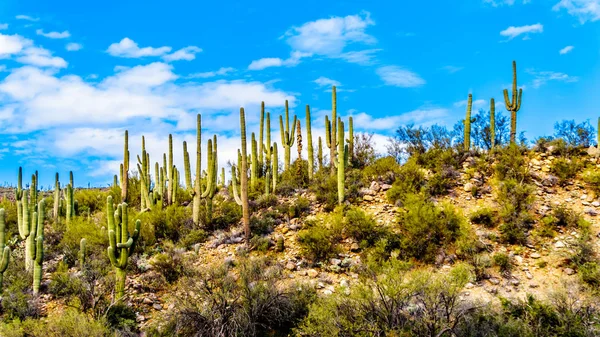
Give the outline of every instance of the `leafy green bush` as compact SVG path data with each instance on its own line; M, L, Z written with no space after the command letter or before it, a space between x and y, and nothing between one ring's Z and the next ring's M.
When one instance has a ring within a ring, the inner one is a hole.
M134 336L137 334L138 330L135 311L130 307L125 304L121 303L117 303L109 307L106 313L106 320L108 325L111 329L116 330L115 336L116 335Z
M578 267L578 272L580 276L582 281L594 287L600 286L600 267L597 262L587 262Z
M521 148L514 144L512 144L504 148L497 150L497 159L494 168L495 172L495 176L498 181L501 181L513 179L520 182L528 182L530 178L530 174L527 167Z
M187 249L191 249L194 245L205 242L208 238L208 234L202 229L192 229L192 230L180 240L180 245L186 248Z
M271 245L271 241L268 237L256 235L250 239L250 245L253 249L262 252L264 252L269 251L268 250Z
M451 188L455 186L457 177L459 176L457 171L450 167L444 167L430 177L427 182L426 189L427 193L432 196L439 196L447 194Z
M142 221L141 236L142 243L148 245L152 245L156 239L166 239L175 242L179 240L182 229L191 223L191 216L189 208L176 205L170 205L163 210L155 209L140 215L139 218Z
M97 257L100 256L106 256L106 249L108 242L108 235L105 229L101 229L106 226L106 219L101 225L96 223L94 220L87 217L74 217L66 228L59 245L62 250L69 265L74 265L76 262L80 247L80 242L82 238L85 238L87 243L87 252L89 256Z
M420 193L426 182L424 173L414 160L410 160L402 166L398 173L397 177L390 190L388 190L386 195L389 202L394 203L399 200L402 201L409 195Z
M363 248L371 246L381 237L384 236L384 231L382 228L378 228L373 217L367 214L360 208L351 206L346 209L339 207L336 209L336 213L339 212L343 217L341 222L337 225L341 227L342 234L347 237L350 237L360 243ZM335 217L335 214L329 217Z
M257 209L265 209L276 206L278 202L278 197L272 194L268 194L270 195L262 195L257 199L256 204Z
M581 168L580 162L576 159L556 158L552 163L550 171L557 177L560 185L563 186L571 179L575 177Z
M470 216L470 221L475 224L482 225L488 228L494 228L496 221L496 213L491 208L487 207L482 207L473 212Z
M405 210L399 217L400 227L402 235L401 241L402 251L402 255L411 258L428 262L434 261L439 248L456 242L459 237L465 235L465 222L463 217L449 204L445 204L441 207L436 206L430 201L419 195L412 195L406 196L404 206Z
M503 272L505 272L510 271L511 267L511 263L510 258L507 254L501 253L497 253L493 255L493 259L494 265L496 265Z
M0 335L7 337L109 337L111 334L104 321L96 321L85 314L77 312L75 309L68 309L59 313L51 313L46 320L38 320L28 319L22 322L17 320L7 324L0 324Z
M526 242L527 231L531 226L534 221L530 211L532 207L534 199L534 188L527 184L517 182L517 180L511 178L504 181L499 182L496 199L501 206L500 217L502 223L500 227L501 237L502 241L510 243L518 243L522 244Z
M381 180L388 183L392 183L395 179L396 174L398 174L400 170L400 166L396 160L396 159L390 156L380 158L374 161L373 164L366 166L363 170L363 177L366 184L370 184L371 181Z
M339 249L337 243L337 238L334 237L334 233L332 229L319 224L315 221L307 221L304 225L307 227L298 233L297 242L299 243L302 255L314 261L323 260L336 255Z
M277 215L273 212L268 212L258 216L252 216L250 219L250 226L252 233L262 235L271 233L277 224Z
M567 227L576 228L581 218L579 214L575 212L572 208L569 208L566 204L562 204L553 209L553 216L556 221L555 225L559 227Z
M583 177L584 182L586 182L590 189L592 189L596 194L600 194L600 171L595 169L589 169L584 172Z
M212 226L216 229L227 229L232 225L237 224L240 220L242 216L242 209L236 202L232 201L224 201L218 204L213 210L214 213L212 221Z
M336 206L338 202L337 180L337 176L332 176L327 172L323 171L316 174L309 188L315 195L317 202L323 204L325 211L329 211L333 210Z
M97 189L75 189L74 196L75 200L77 200L79 208L79 215L88 214L92 214L100 210L104 210L106 207L107 193Z

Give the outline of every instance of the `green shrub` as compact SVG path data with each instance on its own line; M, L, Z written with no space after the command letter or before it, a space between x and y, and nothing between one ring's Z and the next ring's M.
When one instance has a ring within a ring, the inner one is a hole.
M600 286L600 266L595 262L586 262L578 268L578 272L583 282L584 282L594 287Z
M337 176L333 176L329 175L329 172L324 172L324 171L316 174L309 188L315 195L317 202L323 204L325 211L331 211L337 206L338 202L337 180Z
M104 230L101 228L107 226L104 216L101 217L105 221L101 224L96 223L96 221L87 217L74 217L66 228L59 245L65 255L65 258L69 265L73 266L76 262L80 247L80 242L82 238L86 238L88 256L106 256L106 249L108 242L108 235L105 228Z
M394 203L399 200L402 201L409 195L420 193L426 182L424 173L414 160L410 160L402 166L395 181L390 190L388 190L386 195L389 202Z
M464 232L465 222L462 216L449 204L445 204L441 207L436 206L430 201L419 195L408 195L405 199L404 206L405 210L400 216L400 227L402 235L401 243L403 254L401 255L411 258L428 262L434 261L439 248L455 242Z
M270 195L262 195L257 199L256 204L257 209L265 209L276 206L278 202L278 197L272 194L268 194Z
M559 227L567 227L576 228L580 220L580 215L566 205L562 204L553 209L553 216L556 221L555 225Z
M600 195L600 170L594 169L590 169L585 171L583 175L583 179L591 190L592 190L598 195Z
M84 313L80 313L73 309L68 309L59 313L52 313L44 320L36 320L28 319L22 322L17 320L7 324L0 324L0 334L4 337L110 337L111 333L103 321L95 321Z
M426 189L427 193L432 196L437 196L446 195L452 187L454 187L456 183L456 178L458 177L458 173L451 167L446 167L441 169L430 177L427 182Z
M208 234L202 229L192 229L192 230L180 240L180 245L186 248L187 249L191 249L194 245L205 242L208 238Z
M213 210L214 213L212 223L213 228L218 229L226 229L233 225L238 224L242 216L242 209L236 202L232 201L224 201L218 204Z
M316 261L323 260L336 255L339 250L337 243L337 238L334 237L334 232L329 228L316 223L307 221L305 224L306 228L299 232L298 235L297 241L300 246L301 254L311 260Z
M264 252L269 251L268 250L271 245L271 241L268 237L256 235L250 239L250 245L253 249L262 252Z
M497 253L493 255L493 259L494 265L496 265L502 272L506 272L510 271L511 267L511 263L510 258L507 254L501 253Z
M388 183L392 183L395 179L396 174L398 174L400 170L400 166L396 160L396 159L390 156L380 158L374 161L373 164L364 167L363 171L363 176L365 184L369 184L373 181L381 180Z
M155 241L155 239L166 239L175 242L179 240L182 229L189 225L191 221L191 216L189 208L176 205L170 205L163 210L155 209L140 215L139 218L143 224L141 231L141 239L145 245L152 245Z
M527 235L527 231L531 226L534 221L530 211L532 207L534 199L534 188L527 184L517 182L517 180L511 178L504 181L499 182L496 199L501 206L500 217L502 224L500 227L501 237L502 241L514 244L518 243L522 244L526 242Z
M263 235L271 233L277 224L276 218L276 214L272 212L268 212L259 216L252 216L250 219L250 227L253 234Z
M559 185L563 186L571 179L575 177L581 168L580 162L574 158L570 160L565 158L556 158L552 163L550 171L559 179Z
M74 199L77 200L79 209L79 215L92 214L98 211L103 210L106 208L107 193L97 189L76 189L74 193Z
M500 181L514 179L520 182L529 182L530 176L524 156L522 154L522 150L516 145L512 144L504 148L497 150L497 159L494 167L496 180Z
M470 216L470 221L475 224L482 225L488 228L492 228L495 227L496 221L496 213L491 208L487 207L482 207L473 212Z
M135 336L138 330L135 311L130 307L122 303L116 303L110 307L106 313L106 320L108 325L112 329L122 333L115 333L115 335Z
M383 236L383 230L377 227L376 223L372 216L368 215L361 209L357 207L350 207L344 211L340 206L339 210L344 216L342 222L342 230L344 235L358 241L363 248L371 246L381 237Z
M169 283L175 282L185 271L185 265L183 259L183 252L179 249L173 247L173 246L169 244L165 246L165 252L154 255L150 261L150 264L153 268L155 270L162 274Z

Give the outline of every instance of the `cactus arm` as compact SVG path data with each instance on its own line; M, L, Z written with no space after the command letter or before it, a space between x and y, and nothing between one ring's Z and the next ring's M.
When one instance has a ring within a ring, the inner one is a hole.
M242 206L242 202L238 192L238 189L236 175L236 169L235 165L232 165L232 190L234 198L234 199L239 206Z

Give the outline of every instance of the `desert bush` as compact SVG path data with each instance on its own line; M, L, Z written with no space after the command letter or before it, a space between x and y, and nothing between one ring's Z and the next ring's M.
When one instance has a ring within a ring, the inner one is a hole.
M107 193L102 191L98 189L75 189L74 196L75 200L77 200L79 209L79 215L88 214L92 214L100 210L102 210L106 208Z
M376 159L375 143L373 139L374 133L358 133L354 135L354 157L349 159L350 163L353 168L362 169L372 164Z
M315 195L317 202L323 204L325 211L330 211L334 209L338 202L337 179L337 175L333 176L329 175L329 172L323 172L316 173L312 182L311 181L310 189Z
M399 171L397 177L390 190L388 190L386 195L389 202L394 203L397 201L404 201L407 195L410 195L421 192L426 183L425 176L421 168L412 160L410 160L404 164Z
M511 267L511 263L510 258L507 254L503 253L497 253L493 255L493 261L495 266L499 267L500 271L505 272L506 272L510 271Z
M488 207L480 207L470 215L470 221L475 224L482 225L488 228L492 228L495 227L496 221L497 216L495 211Z
M298 233L297 241L300 246L301 254L311 260L316 261L323 260L329 257L336 255L339 249L337 243L338 238L334 237L334 231L330 228L320 224L316 221L305 221L305 228Z
M571 208L570 208L565 204L561 204L553 209L552 215L555 220L555 226L562 227L567 227L576 228L581 218L581 216Z
M67 309L63 312L59 313L52 313L44 320L38 320L28 319L24 321L15 320L7 324L0 324L0 335L7 337L109 337L111 334L104 321L98 321L94 320L85 314L77 312L75 309Z
M111 330L115 331L115 336L137 336L139 331L136 320L136 314L134 309L122 303L115 303L109 307L106 313L105 318L106 321Z
M425 188L427 193L432 196L437 196L446 195L450 189L456 185L456 180L459 176L458 172L454 168L449 166L444 166L446 167L441 168L431 176L428 180Z
M395 179L396 174L400 171L400 166L394 157L390 156L386 156L375 160L373 163L363 168L363 172L364 182L369 185L372 181L381 180L387 183L393 183Z
M191 249L194 245L205 242L208 238L208 234L202 229L191 229L185 236L181 238L179 244L187 249Z
M162 210L156 209L143 213L139 217L143 224L142 229L141 236L142 245L151 245L158 239L166 239L175 242L179 239L184 227L190 227L191 217L190 211L188 208L176 205L171 205Z
M501 237L502 241L510 243L518 243L522 244L526 242L527 232L534 221L530 211L534 200L533 187L527 184L517 182L513 177L512 178L499 182L497 190L496 201L501 205L500 216L502 223L500 227Z
M560 138L564 140L569 147L588 147L593 144L596 136L595 130L594 129L588 120L585 121L578 124L573 120L563 120L555 123L554 127L555 133L555 138Z
M592 190L597 194L600 195L600 172L599 170L589 169L584 172L583 177L584 182L588 185L588 187Z
M250 240L250 245L252 249L261 252L267 252L271 245L271 241L269 237L257 235L254 235Z
M274 212L268 212L258 216L252 216L250 219L250 227L253 234L263 235L271 233L278 223L277 220L277 214Z
M587 262L578 267L578 273L582 281L588 284L593 287L597 287L600 286L600 267L597 262Z
M174 310L165 311L158 324L150 328L149 336L250 336L287 335L295 324L303 318L315 296L314 289L299 285L285 285L282 281L281 269L270 261L265 259L249 259L243 258L235 268L228 264L205 267L195 275L184 278L178 283L178 291L174 295Z
M257 199L256 204L257 209L265 209L276 206L278 202L278 197L272 194L268 194L270 195L262 195Z
M106 226L106 219L102 225L96 223L94 220L87 217L74 217L66 227L58 246L65 255L65 259L71 267L76 263L78 254L80 249L80 242L82 238L85 238L87 243L87 251L88 255L94 257L105 256L108 242L108 235L106 230L103 231L102 227Z
M213 228L218 229L227 229L232 225L237 224L240 220L242 216L242 211L240 206L236 202L232 201L224 201L218 204L213 210L214 214L213 216L212 223Z
M457 241L461 235L465 235L465 222L463 217L449 203L439 207L428 200L419 195L412 195L406 196L404 206L404 211L399 217L401 237L402 256L428 262L434 261L439 249Z
M529 182L530 176L524 156L522 154L522 149L514 144L512 144L504 148L499 148L496 153L496 162L494 167L495 177L498 181L502 181L512 179L522 183Z
M562 158L557 158L552 162L551 171L559 180L559 185L563 186L571 179L575 177L581 168L581 164L578 160L574 158L570 159Z

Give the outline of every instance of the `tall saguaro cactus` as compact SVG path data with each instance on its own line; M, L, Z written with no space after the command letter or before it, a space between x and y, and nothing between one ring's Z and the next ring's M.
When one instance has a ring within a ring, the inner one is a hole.
M318 151L317 155L318 167L318 171L321 171L323 168L323 153L322 138L320 137L318 137Z
M496 138L495 131L495 102L494 98L491 98L490 103L490 132L491 148L493 149L495 146L495 136Z
M272 162L272 188L275 193L278 181L278 176L279 168L278 163L279 165L278 158L278 147L276 142L274 142L271 150L272 156L271 160Z
M61 190L60 187L59 177L59 175L58 171L55 175L55 186L54 190L53 211L53 217L56 222L58 222L59 218L60 195Z
M126 270L128 259L133 253L140 233L141 221L136 219L134 234L130 236L127 228L128 222L128 208L127 203L119 204L115 212L112 196L108 196L107 201L107 217L109 246L107 249L109 259L111 263L116 270L115 297L115 302L120 302L124 295L126 276Z
M18 178L17 187L15 190L15 196L17 207L17 221L19 232L20 233L21 233L21 229L23 225L23 213L22 208L23 210L23 203L24 195L22 187L22 167L19 167L18 174ZM599 121L600 123L600 118Z
M241 147L241 159L239 172L240 174L240 196L237 196L237 189L235 175L235 168L232 166L232 187L234 194L237 203L242 206L243 215L242 218L245 234L246 243L248 246L251 234L250 229L250 217L248 197L248 181L247 172L248 168L247 163L247 152L246 131L245 114L243 106L240 110Z
M513 61L513 73L512 96L512 101L509 97L508 89L503 90L506 109L511 112L511 121L510 140L511 144L516 142L516 131L517 117L517 113L520 109L521 105L522 92L522 88L517 90L517 78L516 61Z
M137 166L139 172L140 180L140 190L141 210L149 209L151 205L150 196L150 188L151 184L150 167L150 162L149 155L146 151L145 144L145 138L146 137L142 136L142 146L141 159L139 155L137 158L138 161Z
M308 175L310 181L313 177L314 167L314 150L312 140L311 122L310 109L309 105L306 105L306 123L307 137L308 167Z
M66 222L67 226L69 225L75 213L74 189L74 187L73 172L71 170L70 172L70 180L69 184L65 187L64 193L66 205Z
M338 188L338 203L341 204L344 202L345 196L345 166L348 160L348 146L344 144L344 124L340 118L338 118L338 131L337 129L338 137L338 155L337 162Z
M348 164L350 165L352 161L354 158L354 139L353 122L353 118L349 116L349 126L347 143L348 147Z
M201 197L206 200L206 205L208 220L209 224L212 220L212 200L214 196L217 189L217 174L218 170L217 149L217 136L213 135L213 140L209 139L207 143L207 161L206 188L202 194Z
M284 148L284 169L288 171L290 164L290 158L291 148L294 144L294 140L295 126L298 118L294 115L293 122L290 129L289 118L288 102L286 99L285 104L285 128L284 130L283 118L281 114L279 119L280 123L281 142Z
M10 258L11 251L9 247L5 246L5 211L2 207L0 210L0 255L1 253L0 260L0 295L2 292L3 276L8 266Z
M265 105L263 100L261 103L260 122L258 146L259 146L258 151L258 166L261 171L260 173L266 175L266 172L262 172L264 163L264 152L265 148L264 143L264 127L265 109ZM270 147L270 143L266 143L269 144Z
M126 129L124 139L124 157L123 162L121 165L121 192L121 198L122 202L126 202L127 198L128 186L128 181L129 161L128 138L128 131Z
M259 162L257 155L258 150L257 147L257 142L255 138L255 134L253 132L251 135L251 176L250 183L251 189L252 191L256 191L257 186L258 174L258 160Z
M336 88L334 85L332 88L332 116L330 121L328 117L329 116L325 116L326 144L330 150L330 173L332 176L335 175L336 149L339 144L336 143L338 139L336 135L336 131L337 127L336 123L337 119L337 103Z
M43 198L38 205L38 209L37 216L37 224L36 228L35 241L32 240L32 244L29 248L31 252L33 267L33 294L38 294L40 286L43 273L42 272L43 267L44 251L43 245L44 235L44 225L45 203Z
M177 176L176 169L173 163L173 141L172 134L169 134L169 144L168 161L167 172L168 176L167 179L168 183L167 194L167 201L168 205L172 205L175 199L176 187L178 181L176 181Z
M466 115L464 122L464 150L469 152L471 144L470 138L471 132L471 121L472 99L472 94L469 94L468 97Z

